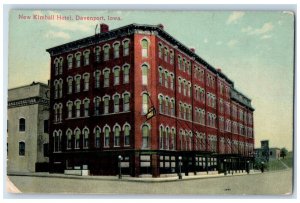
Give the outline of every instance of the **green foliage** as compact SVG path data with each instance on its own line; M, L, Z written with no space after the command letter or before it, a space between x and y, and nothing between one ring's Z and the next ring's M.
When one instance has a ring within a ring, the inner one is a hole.
M280 150L280 155L283 159L287 156L288 152L288 151L285 147Z

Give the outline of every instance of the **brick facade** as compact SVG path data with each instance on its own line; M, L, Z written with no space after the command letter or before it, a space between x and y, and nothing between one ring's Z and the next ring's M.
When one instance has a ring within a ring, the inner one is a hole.
M87 168L91 174L104 174L113 175L118 173L118 156L122 155L123 159L121 164L123 172L135 176L143 174L151 174L154 178L166 173L173 173L178 172L178 157L182 156L182 168L184 173L214 170L224 171L224 160L227 159L233 169L244 169L247 160L252 160L254 144L253 127L253 109L251 105L251 100L236 90L232 81L219 70L215 69L191 50L186 47L163 30L163 25L156 26L131 24L114 30L109 31L108 26L100 25L102 33L52 48L47 50L51 56L50 145L50 158L51 172L62 172L66 169ZM156 111L156 115L147 121L145 113L152 105Z

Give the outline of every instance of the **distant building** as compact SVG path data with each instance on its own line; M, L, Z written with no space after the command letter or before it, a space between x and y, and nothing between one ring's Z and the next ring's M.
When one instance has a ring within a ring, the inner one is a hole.
M256 159L262 161L267 162L271 160L279 159L280 157L280 149L278 148L270 148L269 145L269 140L262 140L261 143L261 148L256 148L255 151Z
M89 170L90 174L97 175L114 175L118 173L118 156L122 156L122 172L135 176L143 174L151 174L155 178L162 174L178 172L178 165L182 160L182 170L185 174L213 170L223 171L225 163L233 169L243 169L248 161L253 161L254 136L253 109L250 99L236 89L233 82L220 70L213 67L196 54L194 49L188 48L165 31L163 25L142 25L132 24L112 30L106 24L101 24L99 34L88 37L47 49L51 57L50 142L50 172L57 172L61 173L72 170ZM149 116L151 109L157 109L154 117Z
M28 85L11 89L8 90L8 117L7 126L8 124L7 133L7 172L35 172L48 170L48 164L49 160L48 156L49 136L48 132L49 114L49 92L49 88L46 84L33 82L31 85Z

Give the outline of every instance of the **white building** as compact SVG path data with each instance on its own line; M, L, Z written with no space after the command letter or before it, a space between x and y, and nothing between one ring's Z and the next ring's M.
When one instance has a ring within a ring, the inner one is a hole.
M46 84L33 82L32 84L7 90L8 92L8 119L7 123L8 127L7 132L7 173L16 172L29 172L46 171L48 168L48 164L49 160L48 155L49 137L48 133L49 113L49 88Z

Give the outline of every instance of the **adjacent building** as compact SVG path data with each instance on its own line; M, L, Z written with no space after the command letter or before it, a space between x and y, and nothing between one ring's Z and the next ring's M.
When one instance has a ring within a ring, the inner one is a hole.
M46 84L33 82L32 84L20 87L14 88L8 90L8 99L7 144L7 173L16 172L30 172L47 171L49 159L48 155L49 137L48 131L49 121L49 88Z
M257 161L261 161L268 162L272 160L280 159L280 154L281 150L280 149L276 147L270 148L269 145L269 140L262 140L261 143L261 147L259 148L255 148L255 157Z
M194 49L190 49L165 31L163 25L144 25L132 24L112 30L105 24L100 24L100 32L92 36L47 49L51 57L50 132L50 171L62 173L66 170L88 170L91 175L114 175L118 173L118 156L122 156L121 164L123 173L138 176L142 174L151 174L154 178L166 173L178 173L179 160L182 164L181 170L186 174L213 171L224 171L224 161L229 169L245 169L247 161L253 161L254 135L253 110L250 99L235 88L233 83L220 69L216 69L196 54Z

